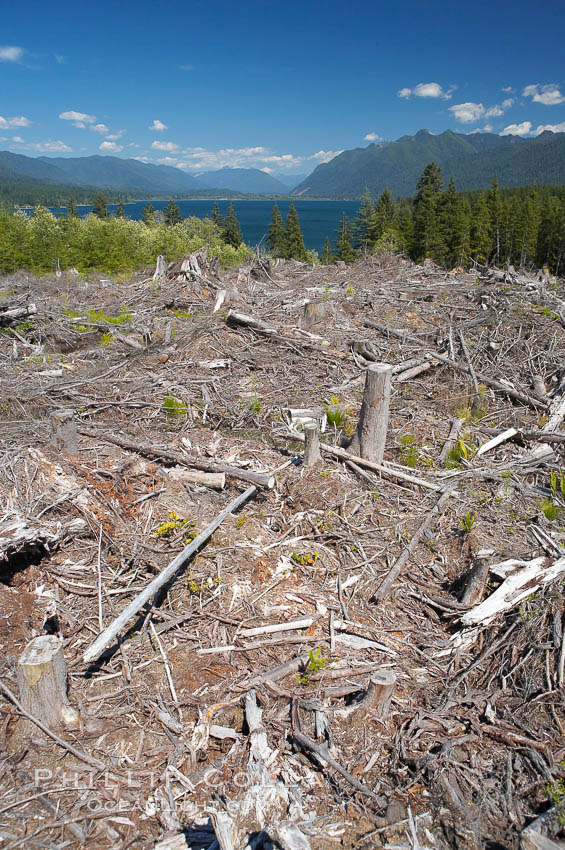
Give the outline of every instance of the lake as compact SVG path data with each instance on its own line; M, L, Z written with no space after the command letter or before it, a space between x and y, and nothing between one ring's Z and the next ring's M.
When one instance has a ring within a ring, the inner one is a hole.
M346 214L351 221L357 214L359 207L359 201L313 201L295 200L294 204L299 216L306 249L321 251L327 235L333 246L342 212ZM272 200L234 200L234 207L241 226L245 243L252 247L256 246L267 233L274 203ZM176 200L182 217L195 216L201 218L211 215L214 200ZM147 200L124 204L126 216L134 220L140 220ZM289 200L281 200L277 202L284 221L289 208ZM221 214L225 216L228 210L229 200L217 200ZM150 201L157 210L165 210L169 201ZM92 206L78 206L80 216L88 214L92 210ZM117 208L117 204L108 204L109 214L114 214ZM65 208L51 208L55 214L65 214Z

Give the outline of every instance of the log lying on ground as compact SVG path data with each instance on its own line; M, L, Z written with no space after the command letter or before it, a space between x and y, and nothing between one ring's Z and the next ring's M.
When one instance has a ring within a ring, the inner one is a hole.
M375 593L373 599L376 601L381 601L387 597L391 590L392 586L400 574L403 568L412 554L422 536L430 526L436 515L440 512L447 501L453 496L454 492L452 489L447 489L441 496L433 507L429 512L424 521L412 537L409 544L405 548Z
M14 322L33 315L37 314L37 306L33 303L15 307L0 307L0 327L10 326Z
M87 523L81 518L75 518L63 524L46 523L42 524L17 516L0 523L0 565L15 555L40 551L49 554L55 549L66 539L72 537L81 532L87 527Z
M489 571L504 579L503 583L484 601L464 614L461 618L461 623L465 626L486 625L492 621L498 614L503 613L517 606L521 601L537 591L541 586L552 582L565 572L565 556L552 563L545 557L539 557L529 561L513 559L491 566Z
M209 473L195 470L191 470L180 468L173 468L168 470L168 477L181 483L194 483L218 490L223 490L225 486L225 481L226 477L225 473Z
M231 501L201 533L175 557L166 568L136 596L115 620L107 627L100 634L84 655L84 662L88 663L97 659L134 615L135 616L141 609L177 572L192 555L210 538L213 533L231 512L235 510L257 492L257 488L252 486Z
M495 390L506 395L523 404L537 409L546 407L546 403L505 385L505 384L488 376L483 373L475 372L476 379ZM371 320L365 320L365 326L373 328L384 334L390 334L399 338L404 341L414 343L422 346L422 340L414 336L407 332L396 330L380 324ZM457 371L471 375L471 370L466 366L460 364L446 356L430 350L429 353L434 359L449 366Z
M35 638L28 643L18 662L18 681L20 701L25 710L32 714L50 728L77 728L79 724L79 713L70 706L67 695L67 672L62 647L62 640L53 635L44 635ZM33 731L33 724L26 720L28 731Z
M78 433L97 439L108 442L152 459L175 463L183 466L196 468L206 472L217 473L223 473L227 476L248 482L262 488L273 489L275 481L274 476L240 469L219 462L205 461L204 459L189 455L159 449L155 447L143 444L138 444L133 441L85 427L81 427Z
M380 472L383 476L399 480L419 486L432 491L440 491L442 487L415 476L408 474L381 464L379 464L351 454L343 449L324 443L320 443L320 450L347 462L352 462L361 467L365 467L374 471ZM293 431L289 429L289 438L298 441L304 442L305 438L303 434Z

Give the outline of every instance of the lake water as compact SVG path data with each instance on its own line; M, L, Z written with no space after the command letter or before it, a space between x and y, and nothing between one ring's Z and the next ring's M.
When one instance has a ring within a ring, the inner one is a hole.
M326 236L334 243L340 219L343 211L352 220L357 214L359 207L359 201L307 201L295 200L294 204L298 213L306 249L321 252ZM274 203L272 200L234 200L234 207L241 226L245 243L252 247L256 246L267 233ZM201 218L211 215L214 202L213 200L182 200L176 201L182 217L195 216ZM136 220L142 219L142 209L146 206L147 200L124 204L127 217ZM286 218L290 202L286 200L277 201L283 220ZM225 216L228 210L229 200L217 200L221 214ZM152 201L153 206L158 210L166 209L168 201ZM78 206L79 213L82 217L93 209L89 206ZM117 208L117 204L108 204L108 212L113 215ZM52 208L52 213L65 214L65 209Z

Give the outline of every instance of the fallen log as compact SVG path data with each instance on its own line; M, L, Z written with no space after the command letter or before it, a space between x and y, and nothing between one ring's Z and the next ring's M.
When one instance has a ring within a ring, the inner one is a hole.
M403 481L434 491L440 491L442 487L420 478L400 471L381 464L379 464L351 454L343 449L324 443L320 443L320 450L347 462L379 472L386 477ZM305 442L305 438L303 434L293 431L289 429L289 438L298 441Z
M57 523L54 529L50 524L41 525L17 516L0 524L0 565L3 561L7 561L12 557L23 552L43 551L48 555L68 537L72 537L87 528L87 523L82 518L75 518L63 524Z
M116 619L102 631L84 655L84 663L95 661L109 645L132 617L139 612L144 605L169 581L192 555L210 538L213 533L231 512L235 510L257 492L257 488L252 486L232 500L199 535L176 556L165 569L135 597Z
M423 522L412 537L409 544L405 548L373 596L373 601L382 601L389 594L393 584L394 583L416 547L420 539L430 526L436 515L441 512L444 505L454 494L454 490L448 489L442 494L428 514Z
M138 444L115 435L107 434L91 428L81 427L78 433L97 439L108 442L150 458L194 468L211 473L224 473L229 477L245 481L262 488L273 489L276 479L271 475L239 469L220 462L207 461L191 455L172 452L143 444Z
M476 379L495 390L508 396L511 398L535 409L545 408L547 404L526 394L507 386L503 383L483 373L475 372ZM365 320L365 326L378 330L385 335L390 334L404 341L414 343L422 346L422 340L406 331L399 331L380 324L371 320ZM472 373L468 366L463 366L452 359L446 356L430 350L429 355L439 362L449 366L457 371L467 374L472 375Z
M550 564L546 557L539 557L529 561L513 559L490 566L490 572L504 579L503 583L485 600L464 614L461 618L461 623L465 626L485 625L489 623L499 614L510 610L518 605L521 601L537 591L539 587L553 581L565 572L565 556Z
M37 307L33 302L27 305L16 307L0 308L0 327L8 326L14 322L35 314L37 313Z

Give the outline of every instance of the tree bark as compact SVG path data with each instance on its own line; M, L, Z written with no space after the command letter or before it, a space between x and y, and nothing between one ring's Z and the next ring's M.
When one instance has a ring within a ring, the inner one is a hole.
M78 726L78 714L69 704L67 696L67 671L62 649L62 641L54 635L44 635L36 638L28 643L18 662L18 681L20 700L24 708L32 715L40 720L50 729L61 727L74 728ZM34 731L36 726L26 721Z
M350 447L350 452L375 463L381 463L383 459L388 426L391 385L392 366L382 363L374 363L368 367L363 401L357 430Z

